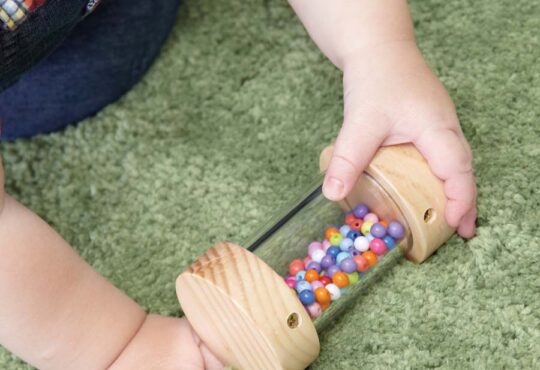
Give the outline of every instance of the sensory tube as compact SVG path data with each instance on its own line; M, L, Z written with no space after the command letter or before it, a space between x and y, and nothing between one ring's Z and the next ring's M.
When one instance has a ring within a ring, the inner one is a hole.
M183 311L197 334L223 363L236 369L304 369L318 356L320 349L318 335L358 298L367 286L373 283L385 271L393 267L403 256L415 262L423 262L455 232L444 222L444 208L446 200L441 182L433 175L423 157L410 145L400 145L380 149L347 198L337 203L326 200L321 193L322 175L299 201L289 206L250 240L241 246L225 242L217 244L200 257L177 279L176 290ZM310 243L323 240L328 226L344 224L344 215L361 202L382 220L389 222L395 220L403 226L403 234L397 247L391 249L358 278L358 282L347 287L346 293L331 303L321 315L312 320L300 300L297 292L289 287L284 278L289 274L291 261L307 256ZM320 165L322 172L326 170L332 151L330 146L321 154Z

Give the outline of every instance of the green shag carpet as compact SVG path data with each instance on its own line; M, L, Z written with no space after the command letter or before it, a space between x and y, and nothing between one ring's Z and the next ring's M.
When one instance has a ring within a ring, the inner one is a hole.
M189 0L182 6L177 25L153 68L134 90L90 120L57 134L1 145L9 192L52 224L92 266L151 312L169 315L180 315L174 284L177 274L214 242L225 239L243 243L272 216L303 193L318 171L318 154L337 134L342 116L341 75L318 51L284 0ZM455 236L421 267L403 261L374 283L350 310L321 335L322 353L311 369L406 368L489 369L540 368L540 1L412 0L411 7L421 49L454 98L465 133L472 146L479 191L478 237L468 242ZM0 351L0 369L21 369L26 365L5 351Z

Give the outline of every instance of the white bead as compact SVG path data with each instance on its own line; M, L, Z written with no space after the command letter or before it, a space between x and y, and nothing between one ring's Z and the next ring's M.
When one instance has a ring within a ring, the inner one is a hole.
M327 284L325 288L329 291L331 298L332 301L334 301L340 298L341 296L341 292L339 287L338 287L334 284Z
M316 250L313 252L311 257L313 261L320 263L323 258L326 254L324 251L319 249L320 250Z
M355 249L361 252L364 252L368 250L369 248L369 240L365 236L361 236L357 238L356 238L354 242L354 245Z

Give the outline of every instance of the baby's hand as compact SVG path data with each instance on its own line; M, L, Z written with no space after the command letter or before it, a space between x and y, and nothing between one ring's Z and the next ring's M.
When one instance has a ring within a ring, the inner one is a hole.
M342 200L351 190L361 172L366 168L374 154L381 145L390 145L409 142L414 144L427 160L434 174L444 181L444 189L448 199L445 214L448 224L456 228L461 236L469 238L475 234L476 206L476 187L472 167L472 156L470 148L462 132L454 106L444 87L431 71L413 41L398 41L366 48L344 59L343 67L344 77L344 122L336 142L323 187L324 195L331 200Z
M149 315L140 330L120 356L108 370L116 370L156 369L169 370L222 370L223 366L201 341L193 331L189 323L185 318L181 319L154 315Z

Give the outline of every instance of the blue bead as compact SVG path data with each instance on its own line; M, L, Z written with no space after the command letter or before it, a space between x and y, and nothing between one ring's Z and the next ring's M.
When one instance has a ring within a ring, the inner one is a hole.
M343 225L339 230L342 236L347 237L348 234L351 230L350 226L346 225Z
M298 293L299 293L305 290L312 290L312 287L310 283L304 280L302 281L298 281L295 288Z
M347 234L347 238L353 240L353 241L362 234L358 231L356 230L352 230Z
M344 238L340 243L340 247L341 251L348 251L351 246L353 246L354 243L353 240L352 240L348 238Z
M306 306L311 304L314 303L315 299L314 293L310 290L304 290L300 292L298 296L302 304L306 305Z
M383 239L384 242L388 249L390 250L394 248L396 246L395 239L388 235L386 235Z
M303 270L299 271L295 276L296 280L299 281L304 280L305 274L306 272Z
M327 255L335 257L341 252L340 248L333 246L332 246L328 248L326 253Z
M337 255L336 260L336 264L339 266L344 259L349 258L351 257L349 253L347 252L341 252Z
M310 261L307 266L307 270L314 270L320 273L321 269L321 264L315 261ZM327 257L326 255L325 257Z

